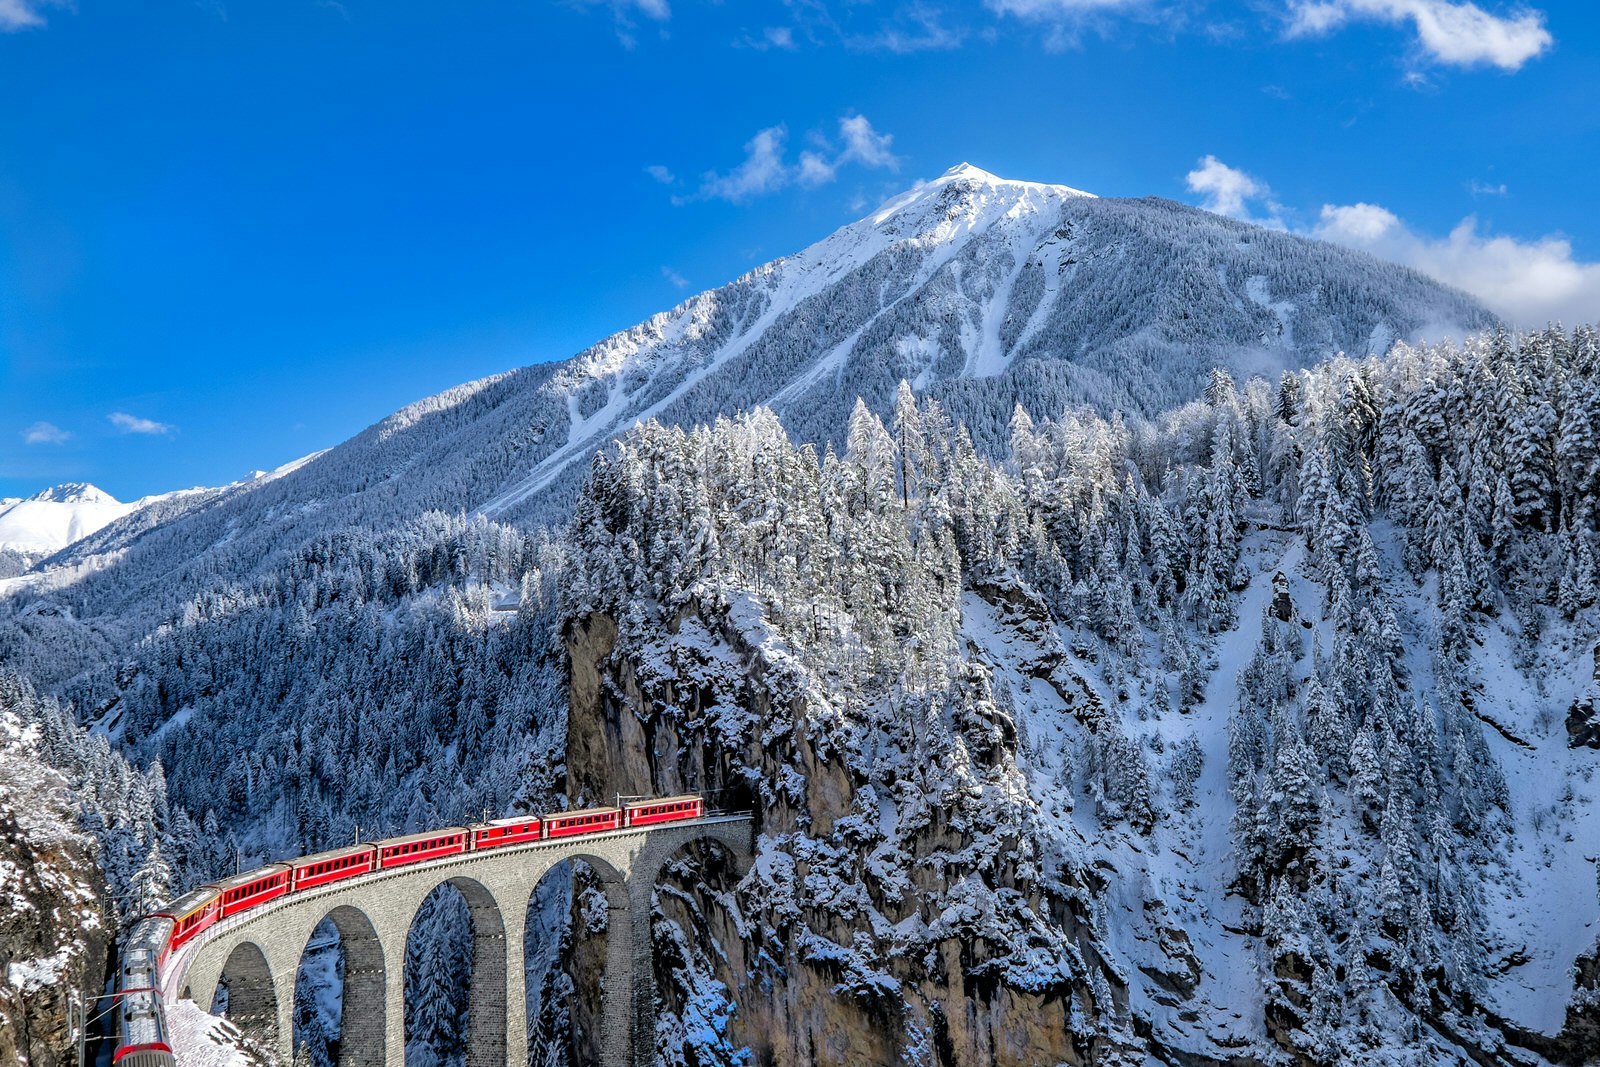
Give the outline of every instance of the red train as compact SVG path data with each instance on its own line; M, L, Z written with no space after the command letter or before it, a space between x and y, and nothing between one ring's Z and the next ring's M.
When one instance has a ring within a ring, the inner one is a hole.
M627 802L621 806L502 819L466 827L453 827L340 848L281 863L275 863L196 889L142 920L132 931L125 951L118 998L119 1038L112 1062L119 1067L176 1067L167 1041L158 985L160 972L170 955L217 921L291 894L378 872L455 855L545 840L703 817L703 799L695 794Z

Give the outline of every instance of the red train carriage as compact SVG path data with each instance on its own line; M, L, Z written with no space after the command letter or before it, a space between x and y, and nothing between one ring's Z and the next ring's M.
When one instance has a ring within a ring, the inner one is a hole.
M291 890L296 892L368 873L377 868L377 847L371 843L326 851L295 860L292 865Z
M178 899L167 910L155 913L154 917L170 919L173 923L173 929L167 948L167 953L177 950L199 933L218 919L220 911L220 895L214 887L202 887Z
M618 829L621 825L621 809L610 807L550 815L545 818L545 838L554 838Z
M703 803L701 797L694 795L681 795L673 797L651 799L625 803L624 808L624 826L635 827L680 820L700 818L703 814Z
M385 869L411 863L420 862L467 851L469 832L465 827L453 827L445 829L377 841L379 867Z
M291 866L283 863L273 863L210 885L220 893L220 918L225 918L287 894L290 890Z
M472 849L477 850L541 839L542 821L539 817L530 815L492 821L472 827Z

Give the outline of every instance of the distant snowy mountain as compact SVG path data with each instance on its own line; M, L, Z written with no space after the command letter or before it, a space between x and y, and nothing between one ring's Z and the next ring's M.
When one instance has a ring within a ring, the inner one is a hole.
M0 499L0 551L8 549L20 554L45 555L55 552L93 533L137 508L139 504L124 504L95 486L85 483L68 483L47 489L27 499Z

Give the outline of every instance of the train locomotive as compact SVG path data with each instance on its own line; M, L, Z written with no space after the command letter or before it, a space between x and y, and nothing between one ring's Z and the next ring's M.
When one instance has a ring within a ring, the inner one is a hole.
M115 1008L118 1030L113 1060L116 1067L177 1067L168 1037L161 999L160 977L170 956L215 923L292 894L450 856L567 837L702 818L706 810L698 794L628 801L620 806L516 817L377 840L274 863L198 888L138 922L128 937L119 974Z

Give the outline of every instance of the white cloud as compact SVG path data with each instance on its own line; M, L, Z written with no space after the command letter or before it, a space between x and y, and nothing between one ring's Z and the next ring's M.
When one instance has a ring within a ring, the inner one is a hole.
M794 50L796 46L791 28L786 26L766 27L763 33L763 39L767 46L784 50Z
M0 0L0 32L11 32L44 27L47 22L43 12L44 8L65 6L66 0Z
M619 41L625 48L632 49L638 43L633 31L637 28L636 15L658 23L666 23L672 15L667 0L577 0L584 7L607 7L611 12L615 31Z
M123 434L163 435L171 433L175 428L174 426L123 412L114 412L108 416L108 420Z
M892 135L877 133L865 116L860 114L839 119L839 130L845 147L837 163L856 162L871 169L886 168L892 171L898 170L899 160L891 151Z
M669 266L663 265L661 269L662 276L671 284L675 287L681 289L686 288L690 284L688 280Z
M1480 233L1476 217L1466 217L1443 239L1416 233L1395 214L1378 205L1359 203L1351 205L1324 205L1313 235L1400 263L1473 294L1494 311L1517 326L1538 327L1553 319L1570 325L1600 320L1600 265L1576 260L1570 241L1552 234L1529 241Z
M1487 183L1472 179L1468 187L1473 196L1507 196L1509 187L1504 183Z
M882 50L897 54L909 54L926 51L950 50L959 47L967 36L965 30L947 25L945 12L924 4L916 3L899 9L894 18L887 22L875 33L847 38L845 44L852 49L867 51Z
M1045 27L1047 32L1042 43L1047 50L1058 51L1074 46L1078 41L1077 31L1093 17L1110 13L1133 12L1150 6L1150 0L984 0L984 6L999 16L1010 16Z
M671 170L665 166L657 164L648 166L644 168L645 173L659 183L670 185L675 181L675 177Z
M836 177L838 167L814 151L805 151L800 155L796 179L803 185L812 187L832 182Z
M1360 250L1412 268L1476 296L1487 307L1515 325L1532 328L1556 319L1568 324L1600 321L1600 264L1577 260L1569 240L1554 234L1527 241L1481 232L1476 217L1466 217L1444 239L1417 232L1393 212L1379 205L1363 202L1346 205L1323 204L1317 223L1308 229L1296 227L1297 232ZM1188 188L1201 196L1203 208L1243 220L1281 228L1286 210L1273 200L1267 183L1208 154L1187 177ZM1468 186L1477 195L1504 195L1505 186ZM1265 220L1253 217L1252 205L1260 201L1270 213Z
M1280 205L1272 198L1270 189L1265 183L1243 171L1229 166L1208 153L1186 177L1188 189L1202 195L1204 209L1220 214L1277 228L1283 228ZM1252 215L1248 202L1262 200L1268 211L1266 218L1257 218Z
M1467 67L1490 65L1513 72L1554 44L1541 11L1519 8L1507 16L1497 16L1466 0L1290 0L1289 36L1319 35L1329 33L1351 20L1361 19L1394 23L1410 22L1415 29L1420 47L1438 63Z
M1020 18L1043 21L1055 21L1079 16L1091 12L1143 6L1146 0L985 0L985 6L998 14L1015 16Z
M814 187L836 181L840 168L851 164L870 169L898 170L900 159L891 152L892 135L878 133L863 114L839 118L839 147L818 132L809 135L814 147L801 152L797 161L791 165L785 160L787 131L782 125L760 130L745 146L745 161L728 173L709 172L704 175L699 192L695 198L676 198L675 202L683 203L690 199L724 199L736 203L774 192L791 184Z
M708 172L701 187L701 196L740 202L755 196L773 192L787 184L790 176L783 159L787 134L786 128L781 125L760 130L745 146L746 158L737 168L725 175Z
M22 433L23 440L27 445L46 444L62 444L71 438L72 434L47 421L40 421L29 426Z
M666 0L582 0L588 6L607 6L619 20L625 20L636 13L654 21L664 22L670 19L670 8Z

